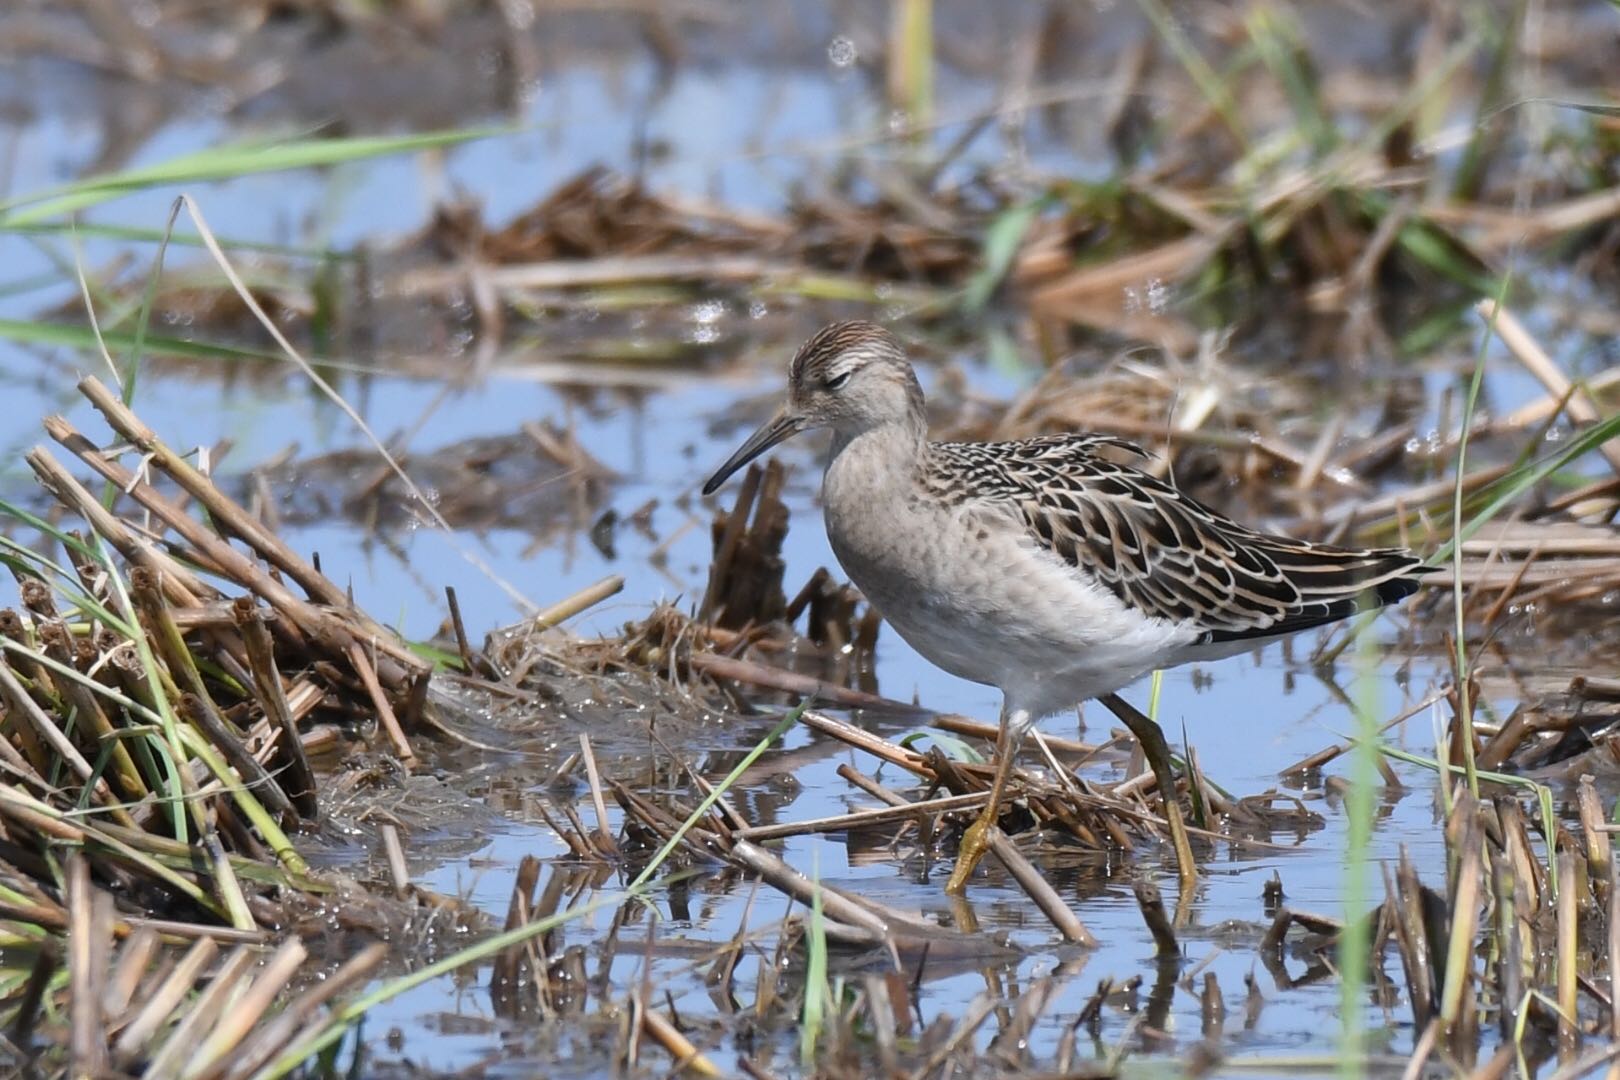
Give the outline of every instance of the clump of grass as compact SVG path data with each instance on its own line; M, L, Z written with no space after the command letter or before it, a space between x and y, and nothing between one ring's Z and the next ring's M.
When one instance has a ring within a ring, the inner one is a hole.
M211 1078L231 1068L260 1080L287 1075L336 1043L369 1008L438 975L486 958L609 904L620 904L670 884L653 878L696 822L803 711L790 711L707 797L624 891L527 923L329 1011L329 1002L373 973L386 951L380 946L357 954L316 994L282 993L307 956L297 942L285 943L260 978L247 978L257 945L271 941L287 900L328 896L335 885L310 874L288 831L311 825L321 813L305 740L330 741L326 712L357 707L394 720L396 731L378 733L407 763L415 758L403 731L417 723L430 666L244 513L99 383L86 379L84 392L119 435L144 453L153 475L137 475L59 418L46 424L56 441L152 516L140 530L95 496L43 446L27 457L43 484L86 528L79 533L0 500L0 514L42 538L35 544L0 535L0 561L19 578L24 608L0 610L0 765L11 782L0 791L0 813L14 854L0 869L0 934L10 967L0 971L0 1012L10 1008L15 1030L35 1031L37 1010L62 1002L77 1018L67 1052L79 1068L148 1063L170 1074ZM242 944L226 957L203 951L180 965L152 1001L108 999L82 972L112 965L130 985L144 975L161 942L174 939ZM228 546L167 494L157 477L188 493L241 547ZM52 982L63 949L53 943L64 933L95 955ZM138 886L144 910L116 910L102 880ZM219 1008L233 992L245 1003L239 1012ZM285 581L295 581L321 604L294 594ZM109 1045L106 1030L132 1031ZM171 532L167 548L148 540Z
M430 666L219 490L99 382L87 378L80 386L122 442L138 447L151 471L136 472L59 417L47 421L46 430L75 460L112 486L104 501L43 445L25 460L78 530L0 499L0 517L35 542L0 535L0 561L17 579L21 605L0 609L0 809L11 853L0 867L0 932L13 973L51 971L54 936L69 934L71 947L107 951L115 939L131 943L120 954L132 980L142 976L152 951L135 940L269 942L287 901L324 897L334 886L312 876L291 837L319 819L318 783L304 742L330 742L329 717L359 703L383 720L381 735L407 763L413 756L404 730L420 716ZM84 1012L72 1035L75 1061L166 1062L201 1045L213 1063L244 1037L302 959L288 953L249 989L252 1019L234 1016L228 1033L216 1012L154 1016L116 1047L108 1047L101 1013ZM251 950L224 957L213 989L193 998L190 984L214 969L201 959L172 987L173 1004L219 1002L253 955ZM23 978L10 981L0 997L23 1020L47 1001ZM100 998L71 965L66 999ZM207 512L206 524L174 497L180 491ZM147 521L121 515L120 498L133 500Z
M1450 507L1455 533L1433 558L1452 565L1453 684L1451 729L1436 732L1438 750L1432 759L1380 743L1372 710L1358 691L1345 878L1347 921L1340 943L1345 1029L1345 1075L1358 1075L1362 1041L1361 1002L1371 926L1354 914L1362 906L1376 777L1370 763L1380 754L1435 771L1443 810L1447 873L1444 899L1428 892L1403 854L1379 917L1381 939L1394 941L1401 957L1418 1037L1411 1072L1440 1048L1463 1062L1473 1061L1481 1046L1481 1020L1494 1012L1504 1045L1526 1076L1549 1039L1567 1056L1593 1024L1580 1020L1575 971L1615 962L1601 941L1580 935L1577 896L1608 897L1613 919L1613 855L1589 777L1583 778L1580 801L1584 835L1577 837L1558 821L1551 789L1529 778L1481 768L1476 760L1462 543L1523 493L1620 433L1619 417L1595 423L1558 454L1541 461L1522 460L1494 482L1490 496L1471 502L1465 498L1466 454L1484 373L1486 346L1504 314L1501 297L1480 307L1487 323L1463 407ZM1520 808L1520 792L1529 794L1542 841L1539 857Z

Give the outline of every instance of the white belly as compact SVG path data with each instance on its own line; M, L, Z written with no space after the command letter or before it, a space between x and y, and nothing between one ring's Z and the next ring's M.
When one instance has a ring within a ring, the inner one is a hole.
M932 663L960 677L997 687L1036 717L1125 686L1161 664L1198 634L1179 624L1145 619L1024 536L1022 525L1010 517L949 508L923 500L886 499L881 512L871 512L873 492L861 497L838 484L829 470L827 521L832 547L845 571L902 638Z

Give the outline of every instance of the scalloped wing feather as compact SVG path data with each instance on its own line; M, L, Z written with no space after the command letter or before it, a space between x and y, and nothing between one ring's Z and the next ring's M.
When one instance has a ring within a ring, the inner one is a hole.
M1202 628L1208 643L1279 636L1345 618L1364 604L1391 603L1415 591L1421 560L1400 549L1348 549L1257 532L1200 503L1160 479L1097 455L1104 445L1144 453L1129 442L1103 436L1059 435L1001 444L935 443L930 448L938 468L927 471L941 496L956 502L985 502L1014 512L1033 540L1111 591L1122 603L1149 616Z

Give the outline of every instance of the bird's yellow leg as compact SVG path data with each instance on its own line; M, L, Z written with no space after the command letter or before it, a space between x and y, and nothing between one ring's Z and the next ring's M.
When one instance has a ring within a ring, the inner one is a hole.
M1161 729L1154 721L1115 694L1109 694L1098 699L1127 726L1142 747L1144 755L1153 772L1164 807L1166 821L1177 859L1179 884L1183 895L1190 893L1197 880L1197 871L1184 821L1181 814L1170 751Z
M1007 769L998 766L996 785L992 787L989 801L974 823L968 828L961 839L955 865L946 886L946 893L959 896L965 893L967 882L990 844L990 830L997 827L1001 789L1000 777Z
M988 801L980 815L964 834L960 843L955 866L946 887L946 893L958 896L965 894L967 882L990 845L991 831L998 826L1001 803L1012 766L1028 724L1027 716L1010 714L1004 710L997 742L997 765Z

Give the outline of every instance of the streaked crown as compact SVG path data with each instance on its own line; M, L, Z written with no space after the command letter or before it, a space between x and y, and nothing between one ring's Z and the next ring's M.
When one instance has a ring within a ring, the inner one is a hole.
M796 388L808 388L829 383L862 368L876 364L907 366L904 350L896 338L881 326L865 321L856 320L832 323L818 331L803 344L792 359L789 375L790 384Z

